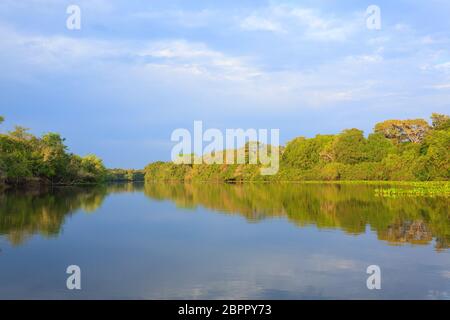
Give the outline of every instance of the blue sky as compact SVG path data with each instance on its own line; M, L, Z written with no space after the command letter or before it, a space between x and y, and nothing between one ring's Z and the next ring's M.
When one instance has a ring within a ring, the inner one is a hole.
M0 130L7 130L17 123L31 128L33 133L60 132L66 139L71 151L80 154L96 153L111 167L142 167L151 161L170 159L171 133L176 128L192 128L194 120L203 120L205 128L279 128L282 144L299 135L312 136L318 133L336 133L345 128L358 127L369 133L376 122L391 118L428 118L431 112L450 113L450 2L445 0L371 1L195 1L31 0L27 1L1 0L0 5L0 112L7 120ZM371 3L381 8L382 30L366 29L366 9ZM66 9L71 3L81 7L81 30L67 30L66 25Z

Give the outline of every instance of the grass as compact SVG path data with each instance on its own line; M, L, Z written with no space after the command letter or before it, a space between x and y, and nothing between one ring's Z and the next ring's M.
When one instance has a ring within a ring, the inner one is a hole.
M245 180L236 182L238 184L243 184L247 183L256 184L274 184L279 183L302 184L331 184L362 185L360 184L378 186L374 191L376 196L385 197L414 196L423 196L428 197L439 196L443 196L447 197L450 196L450 181L388 181L384 180L380 181L372 180L294 180L290 181L286 180L270 181L252 181L254 180L246 181ZM224 183L231 183L229 182L205 181L194 181L197 183L205 182ZM176 181L175 179L171 181Z
M375 194L378 196L388 197L407 196L425 196L429 197L438 196L443 196L447 197L450 196L450 182L446 181L441 182L412 182L408 184L403 184L400 186L410 186L403 188L403 187L379 188L375 189Z

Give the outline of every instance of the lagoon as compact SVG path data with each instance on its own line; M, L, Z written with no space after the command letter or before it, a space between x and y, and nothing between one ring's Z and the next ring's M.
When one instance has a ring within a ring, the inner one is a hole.
M237 184L130 183L88 187L57 187L44 190L8 190L0 194L0 299L306 299L450 299L450 221L447 196L380 196L374 191L381 186L360 184ZM66 285L66 267L77 264L81 270L81 290L67 290ZM381 290L368 290L366 268L377 264L381 270Z

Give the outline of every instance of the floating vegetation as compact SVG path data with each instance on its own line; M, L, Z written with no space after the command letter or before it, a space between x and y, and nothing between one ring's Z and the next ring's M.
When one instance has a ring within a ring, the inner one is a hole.
M442 196L446 197L450 196L450 182L411 182L408 188L406 184L388 188L379 188L375 189L375 194L378 196L388 197L407 196L425 196L429 197L438 196Z

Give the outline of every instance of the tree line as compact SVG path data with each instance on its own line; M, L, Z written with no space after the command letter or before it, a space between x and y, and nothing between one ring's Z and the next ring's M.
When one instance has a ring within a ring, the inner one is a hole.
M145 179L145 174L144 170L128 169L115 168L113 169L108 169L107 180L111 182L143 182Z
M58 133L48 133L38 137L33 135L25 128L18 126L12 131L0 134L0 185L36 182L51 184L66 184L99 183L106 181L141 181L145 172L145 180L214 181L236 182L243 181L288 181L311 180L392 180L427 181L450 180L450 116L433 113L429 124L425 119L403 120L389 120L376 124L372 133L365 137L363 131L356 129L347 129L336 135L317 135L313 138L297 137L280 148L280 171L275 176L261 176L260 165L248 164L203 164L193 165L168 162L157 162L148 165L144 170L106 169L101 159L94 155L80 156L69 152L64 139ZM0 117L0 124L5 120ZM245 148L251 147L249 142Z
M433 113L429 124L425 119L402 120L389 120L376 124L372 133L365 137L363 131L355 128L347 129L336 135L317 135L312 138L298 137L287 143L286 147L281 147L280 169L276 175L270 176L262 176L259 171L259 165L247 164L217 164L211 165L203 164L191 165L185 164L181 165L170 162L158 162L149 164L146 168L146 180L229 181L288 181L311 180L355 180L430 181L449 180L450 174L450 119L448 115Z
M101 159L94 155L88 155L83 157L69 152L64 139L58 133L48 133L38 137L33 135L25 128L16 125L14 130L9 132L0 134L0 185L5 185L29 183L33 182L55 184L98 183L104 181L107 177L107 171ZM4 121L4 117L0 117L0 124Z

